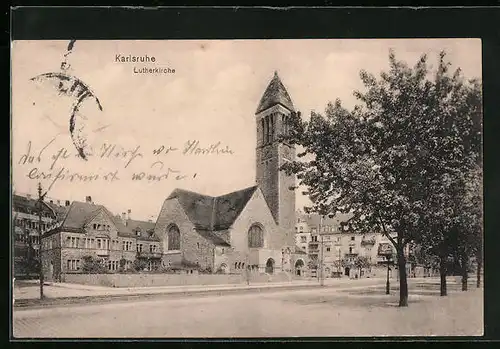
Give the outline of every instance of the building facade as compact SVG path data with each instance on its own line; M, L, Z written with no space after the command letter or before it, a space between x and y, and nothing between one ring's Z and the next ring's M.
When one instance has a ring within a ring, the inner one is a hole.
M14 235L12 240L14 244L13 249L13 273L15 277L19 278L23 276L28 276L32 274L38 274L38 269L40 254L40 246L39 227L43 232L49 229L56 223L61 211L65 208L51 203L43 202L41 215L42 215L41 227L39 221L39 213L38 200L34 199L29 195L26 196L14 194L12 197L12 231Z
M298 247L307 252L310 260L311 276L320 276L319 268L322 264L324 277L334 277L345 276L354 278L363 276L368 277L372 276L385 275L387 264L387 254L391 254L393 262L396 254L395 250L391 242L384 234L375 231L370 233L357 233L348 229L347 223L351 216L338 214L333 217L321 217L317 214L300 214L296 224L296 242ZM408 246L405 252L406 257L410 255L411 246ZM361 259L363 259L364 268L358 268ZM391 266L391 275L395 274L392 271L397 267ZM409 264L406 271L410 272Z
M48 280L61 281L65 273L82 273L90 261L94 261L110 273L135 268L139 265L146 270L151 270L161 267L161 246L160 241L154 234L154 223L132 220L124 216L114 216L105 206L94 204L91 197L87 197L85 202L74 201L68 207L65 217L43 235L41 249L44 273Z

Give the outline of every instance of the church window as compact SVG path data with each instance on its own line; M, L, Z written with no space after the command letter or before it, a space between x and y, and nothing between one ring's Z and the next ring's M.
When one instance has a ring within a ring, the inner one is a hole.
M265 125L266 123L265 132L265 143L268 144L269 142L270 127L270 123L269 116L266 116L265 119Z
M261 130L262 140L262 144L263 146L266 142L265 135L265 122L263 117L261 120L261 126L262 132Z
M264 242L263 239L263 232L261 227L257 225L254 225L250 227L248 234L248 246L251 248L259 248L263 247Z
M169 228L168 235L168 250L180 250L180 232L177 226L174 225Z

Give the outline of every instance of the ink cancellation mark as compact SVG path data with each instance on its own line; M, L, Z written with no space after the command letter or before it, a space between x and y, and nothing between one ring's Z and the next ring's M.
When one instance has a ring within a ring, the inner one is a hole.
M87 116L82 114L81 109L87 101L95 103L99 111L103 110L101 103L89 86L77 77L67 73L70 66L67 59L72 52L76 40L71 40L67 47L67 51L64 55L64 59L60 66L61 72L52 72L41 74L30 79L31 81L39 83L46 83L55 88L59 96L67 96L72 98L73 102L70 111L69 126L69 130L72 141L79 155L82 159L87 160L89 154L87 140L85 136L85 129Z

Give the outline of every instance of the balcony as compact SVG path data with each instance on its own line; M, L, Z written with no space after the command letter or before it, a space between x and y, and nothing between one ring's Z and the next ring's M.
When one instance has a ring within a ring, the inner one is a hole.
M371 246L375 245L376 241L375 242L375 238L371 238L367 239L363 239L361 242L361 245L364 246Z
M97 257L98 256L109 256L109 250L105 249L100 249L96 250Z
M151 258L155 259L155 258L159 259L162 257L162 253L157 251L156 252L142 251L138 251L137 253L137 257L140 258Z

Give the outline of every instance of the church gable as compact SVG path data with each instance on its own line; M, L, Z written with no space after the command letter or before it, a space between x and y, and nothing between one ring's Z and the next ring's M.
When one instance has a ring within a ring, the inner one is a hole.
M179 199L175 197L173 198L167 198L164 203L159 214L154 230L155 234L162 242L164 251L171 251L176 250L172 246L168 246L168 231L175 228L178 230L181 237L190 234L194 234L195 226L191 221Z
M231 228L231 244L235 249L242 250L248 249L248 233L253 226L257 226L263 230L264 240L264 248L273 248L274 244L273 237L276 234L277 226L260 188L257 187L249 200L238 216Z

